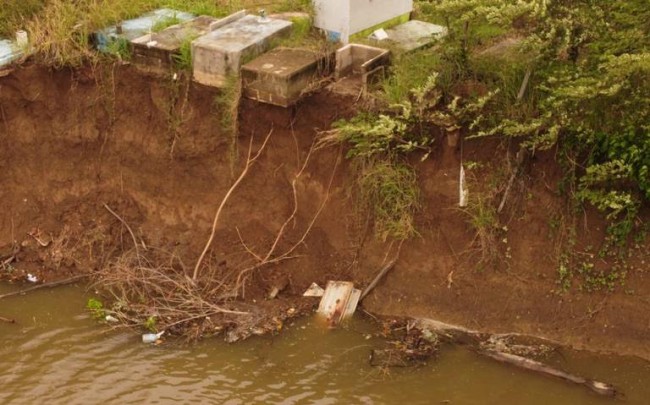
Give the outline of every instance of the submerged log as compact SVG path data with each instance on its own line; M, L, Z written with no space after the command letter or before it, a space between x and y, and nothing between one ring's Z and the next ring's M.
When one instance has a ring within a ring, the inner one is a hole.
M478 353L498 361L509 364L528 370L559 378L572 383L585 386L591 390L601 395L613 397L617 395L617 391L612 385L592 380L577 376L555 369L540 362L512 354L500 352L483 350Z
M591 390L601 395L613 397L621 394L612 385L569 374L546 365L540 362L516 355L496 350L477 349L476 351L480 354L498 361L509 364L532 371L562 379L569 382L585 386ZM441 337L446 338L454 343L468 344L470 346L476 348L491 338L518 337L533 337L516 333L506 334L493 334L481 332L431 319L417 319L414 323L415 327L425 330L429 330L435 332ZM535 338L555 346L559 346L562 344L547 339Z

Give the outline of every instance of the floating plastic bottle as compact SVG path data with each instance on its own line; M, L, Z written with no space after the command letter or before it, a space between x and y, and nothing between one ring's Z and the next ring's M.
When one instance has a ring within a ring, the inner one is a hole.
M118 319L111 315L106 315L105 318L106 322L115 323L119 322L119 319Z
M143 334L142 337L142 342L145 343L154 343L166 332L164 331L163 331L159 333L151 333Z

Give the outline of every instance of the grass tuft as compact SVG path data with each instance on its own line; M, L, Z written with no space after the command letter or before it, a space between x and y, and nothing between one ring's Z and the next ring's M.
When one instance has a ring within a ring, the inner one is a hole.
M406 165L385 160L370 161L362 170L359 182L363 204L374 213L374 226L376 235L384 241L390 238L398 240L404 240L415 235L416 231L414 220L414 215L419 206L419 188L414 170Z
M234 169L237 162L237 141L239 130L239 109L241 98L241 81L239 75L232 75L227 78L225 86L221 88L214 101L214 106L219 118L219 124L222 134L228 137L229 152L231 169L234 174Z

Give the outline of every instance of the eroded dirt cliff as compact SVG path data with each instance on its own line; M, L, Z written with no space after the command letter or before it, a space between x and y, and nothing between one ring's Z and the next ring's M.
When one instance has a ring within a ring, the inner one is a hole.
M209 236L215 210L243 166L252 136L252 149L257 150L272 129L269 145L225 206L208 261L222 275L255 255L264 256L278 239L275 255L292 250L289 259L256 269L247 279L245 300L266 301L269 291L277 287L280 301L293 306L312 281L323 285L330 279L349 279L364 287L398 246L376 240L365 212L359 210L355 190L355 172L339 147L310 151L318 130L328 129L336 119L353 115L355 99L338 96L325 90L306 98L297 108L287 110L243 100L240 110L240 135L236 140L221 131L214 90L170 79L145 76L130 67L104 67L54 71L37 66L25 66L0 79L0 254L4 257L16 256L3 278L21 279L29 272L46 281L100 269L112 257L131 247L131 238L121 222L105 208L110 207L130 224L140 243L172 252L191 269ZM418 236L403 243L397 265L363 303L368 311L383 314L428 317L492 332L520 332L549 338L577 347L650 357L650 283L643 269L648 267L648 242L631 259L637 270L627 274L626 286L611 293L557 292L557 239L551 235L550 217L563 206L556 185L561 175L552 153L534 155L524 173L522 186L509 199L498 241L499 258L494 266L479 265L475 231L468 223L467 214L458 209L458 170L462 152L440 139L432 155L425 161L414 160L422 193L422 206L417 216ZM482 163L472 174L474 181L488 183L500 166L505 145L484 140L464 142L463 160ZM582 246L603 243L605 223L594 211L581 214L579 242ZM296 177L308 156L304 171Z

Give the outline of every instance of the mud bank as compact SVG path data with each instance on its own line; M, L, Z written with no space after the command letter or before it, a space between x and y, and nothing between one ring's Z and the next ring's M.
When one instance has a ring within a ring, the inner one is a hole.
M294 207L291 182L304 163L318 130L328 129L333 121L353 114L355 99L338 96L324 90L289 110L243 100L240 110L240 136L236 139L221 131L214 90L181 81L144 76L130 67L108 67L55 71L27 65L0 79L0 252L3 257L15 256L9 278L19 279L29 272L46 281L100 269L108 258L128 248L131 242L125 229L104 207L105 203L121 215L130 225L143 244L171 251L186 264L193 265L210 233L214 212L242 166L252 136L253 148L259 148L266 134L273 130L267 149L226 205L208 261L223 271L254 253L267 252ZM403 243L398 263L364 302L365 309L380 314L431 318L480 330L501 333L515 332L545 337L576 348L635 355L650 360L650 281L643 271L629 272L626 285L613 293L557 293L557 254L548 217L562 206L555 185L561 174L552 154L535 155L526 171L524 189L509 201L500 249L507 252L494 268L479 269L475 231L469 226L466 214L456 208L460 151L440 141L428 161L414 162L422 192L422 206L417 219L419 236ZM280 304L290 308L313 280L323 285L328 279L349 279L367 286L385 259L389 246L374 239L365 214L355 210L354 173L338 147L314 152L296 184L297 213L280 239L279 250L302 241L290 260L257 269L247 281L245 300L260 302L276 287ZM495 151L505 147L490 141L465 142L463 159L485 164L475 175L482 182L499 163ZM588 210L581 225L580 243L598 245L604 238L604 220ZM637 257L639 269L649 258ZM641 251L645 255L650 249L646 241Z

